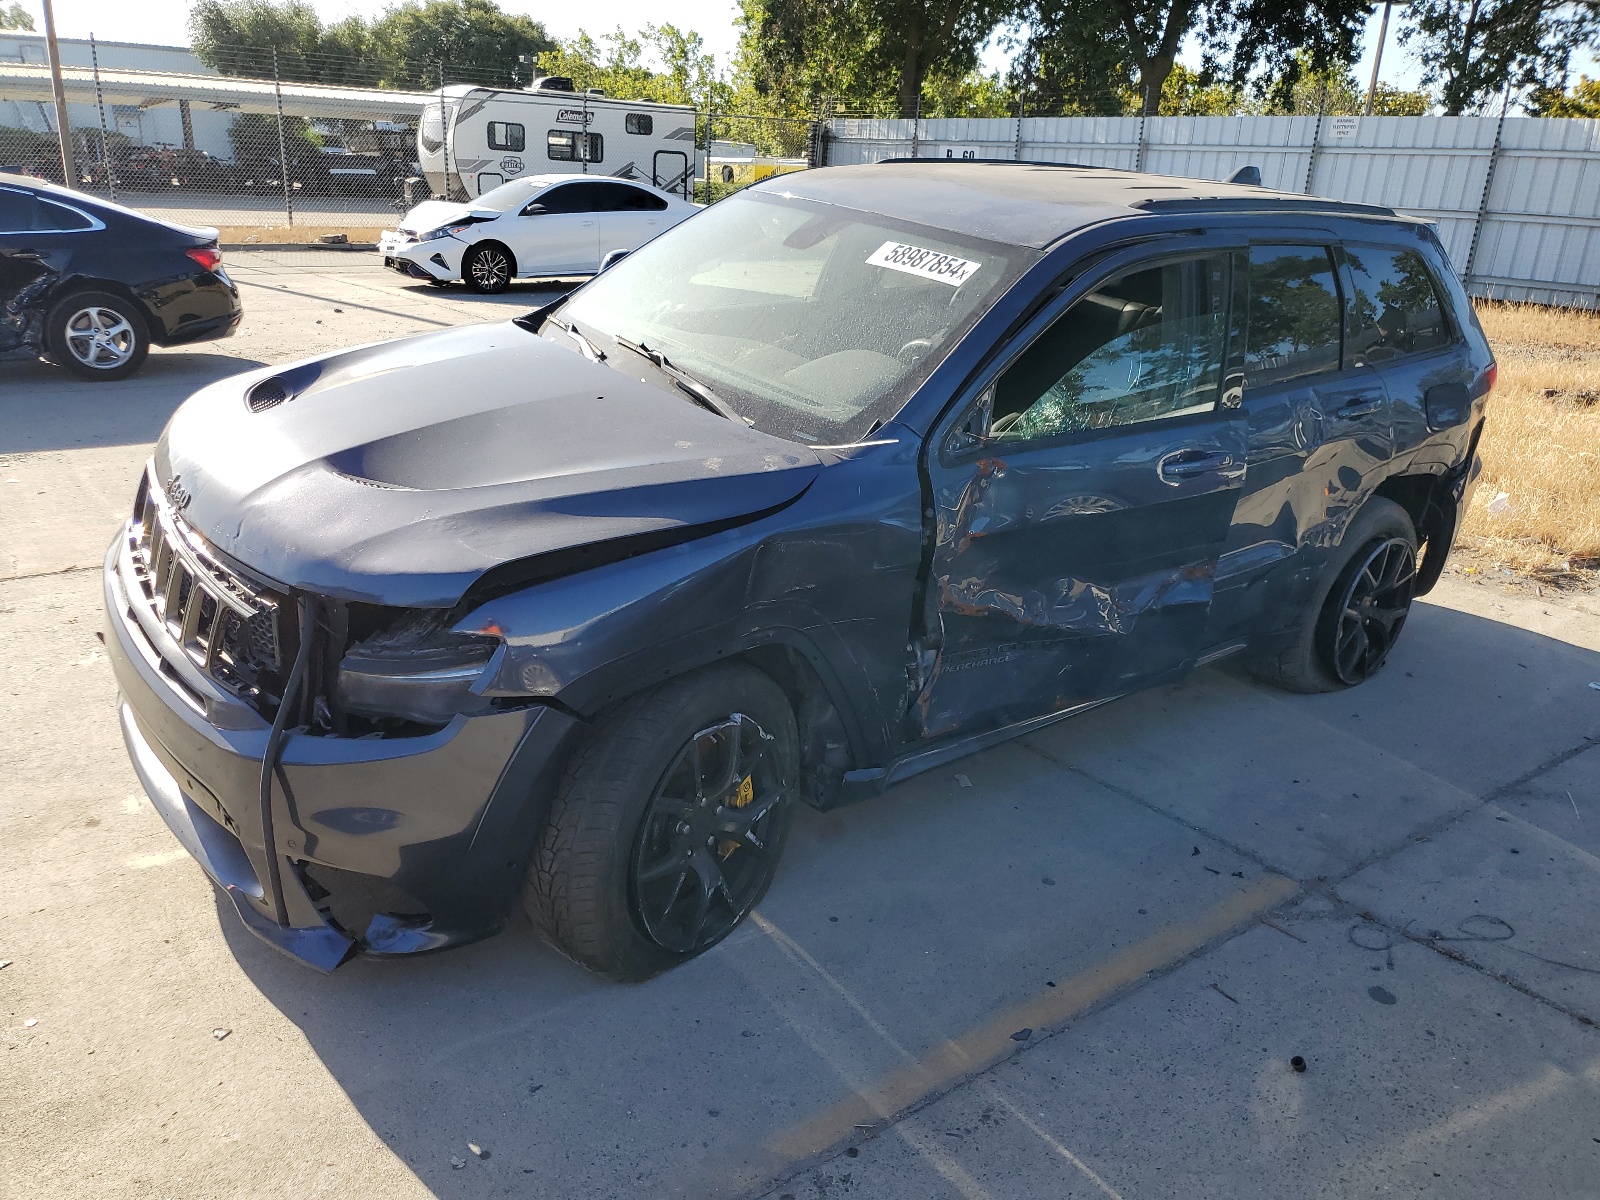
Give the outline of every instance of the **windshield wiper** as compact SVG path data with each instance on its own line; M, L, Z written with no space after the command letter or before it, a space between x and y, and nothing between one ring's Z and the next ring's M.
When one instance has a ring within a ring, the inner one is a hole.
M729 420L741 422L748 426L754 423L751 419L743 416L730 407L709 388L686 371L672 362L664 353L624 337L614 335L613 340L619 345L645 358L673 380L677 387L703 407Z
M553 315L545 319L550 324L562 330L579 343L588 358L596 362L602 362L607 358L606 354L601 350L573 324L562 320Z

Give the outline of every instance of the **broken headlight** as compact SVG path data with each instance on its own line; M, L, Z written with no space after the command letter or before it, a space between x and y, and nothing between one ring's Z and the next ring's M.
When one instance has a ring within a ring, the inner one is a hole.
M446 631L425 617L407 619L350 647L341 662L337 682L337 702L344 713L375 719L396 719L428 725L445 725L457 714L487 711L490 703L476 691L500 642L494 638Z
M448 224L432 230L421 232L417 235L417 240L422 242L453 236L463 232L472 227L477 222L470 220Z

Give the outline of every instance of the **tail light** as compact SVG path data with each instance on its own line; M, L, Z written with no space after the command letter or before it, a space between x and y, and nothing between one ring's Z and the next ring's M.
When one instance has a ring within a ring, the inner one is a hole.
M221 265L222 255L220 249L214 246L187 248L184 254L206 271L214 271Z
M1486 395L1492 392L1496 385L1498 366L1496 362L1491 362L1484 375L1484 394Z

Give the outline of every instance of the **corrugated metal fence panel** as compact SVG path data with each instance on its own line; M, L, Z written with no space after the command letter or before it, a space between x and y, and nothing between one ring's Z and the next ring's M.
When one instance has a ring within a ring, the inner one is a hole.
M1035 117L1022 120L1022 141L1020 157L1029 161L1066 162L1128 170L1136 169L1138 161L1140 119L1123 117Z
M917 125L919 152L1081 163L1128 169L1140 162L1152 173L1222 180L1247 163L1261 167L1265 186L1297 193L1308 191L1333 198L1388 206L1434 221L1452 262L1475 293L1600 307L1600 120L1467 117L1371 118L1332 117L1229 117L1183 118L1086 117L1023 119L1009 118L930 120ZM867 162L909 154L913 121L834 121L830 162Z
M1504 127L1486 215L1472 272L1476 289L1510 298L1593 305L1600 301L1600 120L1507 120Z
M1226 179L1242 166L1255 165L1261 169L1264 187L1300 193L1304 190L1315 118L1243 116L1239 117L1153 118L1146 122L1144 168L1149 171L1192 178Z

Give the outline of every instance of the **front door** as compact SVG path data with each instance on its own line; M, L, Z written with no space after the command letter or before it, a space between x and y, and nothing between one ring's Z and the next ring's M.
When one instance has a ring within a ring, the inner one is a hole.
M1192 662L1204 648L1216 561L1228 530L1244 467L1244 430L1224 381L1232 256L1219 252L1144 261L1109 274L1022 348L951 431L931 444L928 465L938 526L918 645L920 734L929 738L977 732L1131 691Z
M519 213L507 231L507 240L516 258L518 274L524 276L544 276L593 272L598 268L598 218L591 203L588 184L580 180L543 188Z

